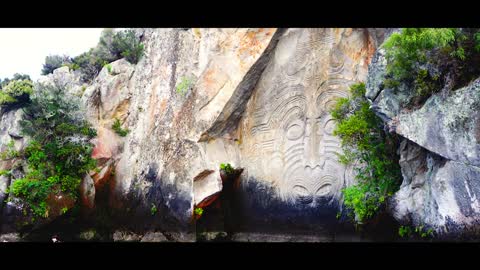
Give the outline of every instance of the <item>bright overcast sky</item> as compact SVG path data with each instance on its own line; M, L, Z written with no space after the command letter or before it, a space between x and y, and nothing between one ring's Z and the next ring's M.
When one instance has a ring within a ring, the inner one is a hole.
M66 54L72 57L87 51L98 43L101 32L104 28L66 28L62 29L52 28L47 29L37 28L30 29L26 28L0 28L0 78L12 77L14 73L21 73L28 74L35 81L41 74L42 66L47 55L60 54Z

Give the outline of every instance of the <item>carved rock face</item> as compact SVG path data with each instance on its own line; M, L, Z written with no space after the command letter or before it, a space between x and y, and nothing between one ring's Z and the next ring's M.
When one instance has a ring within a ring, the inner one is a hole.
M269 182L276 187L281 198L296 203L313 206L327 199L339 198L341 189L345 183L346 167L338 162L337 154L341 152L339 139L333 135L335 124L329 112L338 97L347 97L349 85L365 79L369 49L369 40L363 31L336 29L304 29L294 30L290 29L279 41L273 57L262 76L249 103L242 127L242 151L249 177Z

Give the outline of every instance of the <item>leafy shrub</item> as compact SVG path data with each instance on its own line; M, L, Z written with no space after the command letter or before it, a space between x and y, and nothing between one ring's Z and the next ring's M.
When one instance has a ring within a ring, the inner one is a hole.
M220 165L220 170L222 170L227 174L232 174L234 171L233 167L228 163L223 163L221 164Z
M0 79L0 89L1 89L7 85L8 85L10 81L14 81L14 80L18 81L25 80L31 81L30 75L24 74L15 73L11 79L7 78L6 78L3 80Z
M398 233L400 237L404 238L408 238L414 236L420 237L422 238L433 237L434 235L434 231L432 228L426 229L424 225L419 225L421 226L416 226L413 230L411 227L407 226L400 226L399 229Z
M102 33L99 42L96 47L78 56L73 59L73 65L76 65L81 72L81 78L83 82L89 83L96 77L104 66L112 62L124 57L131 63L136 64L142 55L143 54L144 46L136 36L134 30L127 30L116 32L112 29L107 28Z
M185 77L182 77L181 80L181 82L177 85L176 90L176 92L182 95L185 95L191 86L192 82L191 80Z
M151 214L152 216L156 214L158 210L156 206L154 206L156 205L152 203L151 210Z
M399 229L398 233L400 237L409 237L412 233L412 229L408 226L400 226Z
M350 86L351 98L339 98L331 112L332 118L338 122L333 134L340 137L343 151L339 156L339 161L345 164L352 164L353 161L357 161L356 174L357 184L343 189L345 207L354 212L349 212L359 224L373 217L384 203L387 197L392 195L398 188L401 181L401 177L395 145L394 138L384 132L382 122L374 113L365 97L365 86L362 82Z
M4 106L16 104L23 104L29 102L31 93L33 92L33 85L32 81L28 80L11 80L0 92L0 106Z
M43 65L42 72L41 70L42 75L46 75L52 73L53 73L54 70L63 66L71 63L72 61L69 56L63 55L64 56L58 55L50 55L45 57L45 62Z
M0 153L0 160L10 160L19 157L19 152L15 150L14 145L15 142L12 139L7 145L7 149L4 151Z
M24 118L21 122L23 133L30 137L31 141L21 154L27 163L28 167L25 177L17 180L10 186L14 195L24 199L35 215L45 217L49 215L47 200L49 195L63 192L75 200L78 196L78 191L81 180L85 173L95 168L97 163L90 157L94 146L89 142L96 134L84 117L84 112L78 97L68 94L61 86L39 85L33 95L31 103L24 109L25 113Z
M425 100L433 93L442 90L448 91L465 85L480 75L480 37L478 29L473 28L404 28L401 32L392 34L383 45L386 51L387 67L387 75L383 85L389 88L396 88L402 83L406 84L408 89L416 89L412 96L416 100Z
M197 207L196 209L195 207L194 213L198 216L202 216L203 212L204 212L203 208L201 208Z
M115 33L111 44L112 44L111 52L115 55L125 57L127 61L133 64L137 63L143 54L144 46L136 36L134 30L126 30Z
M105 65L105 67L106 67L109 74L113 73L112 72L112 66L109 64Z
M115 120L112 126L112 129L119 135L123 137L124 137L128 134L129 130L127 129L122 129L121 127L121 123L119 119L117 118L115 118Z
M103 60L97 56L94 49L91 49L87 52L81 54L73 59L73 63L78 66L81 73L81 79L83 82L90 83L99 73L103 66Z

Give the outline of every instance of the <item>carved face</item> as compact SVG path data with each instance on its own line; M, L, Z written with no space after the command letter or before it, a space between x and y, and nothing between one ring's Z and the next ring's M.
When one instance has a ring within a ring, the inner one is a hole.
M298 100L304 100L302 106L292 105L285 105L283 120L276 129L276 147L277 155L282 157L283 171L282 175L278 180L280 192L286 197L293 199L305 204L313 203L316 198L330 197L336 194L343 184L343 174L344 168L338 163L336 154L340 152L339 139L332 135L335 125L329 114L329 109L335 97L342 96L342 92L326 91L316 96L300 95Z
M356 81L358 66L347 66L353 62L334 44L333 31L321 30L301 30L286 36L277 46L272 64L267 68L258 84L250 106L250 118L244 127L248 127L245 151L250 175L269 181L278 188L280 196L285 199L308 205L314 205L326 199L339 198L345 180L346 168L338 162L337 154L341 152L339 139L332 134L336 124L331 118L329 111L339 97L346 97L349 86Z

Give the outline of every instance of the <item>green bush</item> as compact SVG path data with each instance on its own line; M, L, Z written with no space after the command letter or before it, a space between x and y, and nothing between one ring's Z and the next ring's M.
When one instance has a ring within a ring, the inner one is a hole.
M58 55L48 55L50 56L46 56L41 73L42 75L46 75L52 73L53 73L54 70L63 66L71 63L72 61L69 56L63 55L64 56Z
M407 226L400 226L399 229L398 233L400 237L405 238L409 238L413 236L421 237L422 238L426 238L433 237L434 235L434 231L432 228L426 229L424 225L419 225L421 226L416 226L413 230L411 227Z
M1 89L7 85L8 85L10 81L20 81L25 80L32 81L29 75L25 74L23 74L15 73L11 79L7 78L3 79L5 80L0 79L0 89Z
M0 91L0 106L6 106L16 104L23 104L29 102L31 93L33 92L33 85L32 81L28 80L12 80L5 86Z
M221 164L220 165L220 170L222 170L227 174L232 174L234 171L233 167L228 163L223 163Z
M350 164L357 160L356 174L357 184L346 188L342 190L344 197L344 204L347 209L351 210L350 214L359 224L367 221L375 215L384 203L387 197L392 195L398 188L402 178L400 172L394 139L383 131L383 123L370 108L370 104L364 96L365 92L365 86L362 82L349 87L351 94L349 98L339 98L331 112L332 118L338 122L333 134L340 137L343 153L339 155L339 161L345 164Z
M192 82L191 80L185 77L182 77L181 80L181 82L177 85L176 90L176 92L182 95L185 95L191 86Z
M412 98L420 97L423 101L433 93L443 89L450 90L464 86L480 75L480 35L477 28L404 28L401 32L392 34L383 45L386 51L387 67L387 75L384 82L386 88L395 88L401 84L406 84L408 89L414 89Z
M12 140L6 145L7 147L8 148L4 151L0 153L0 160L10 160L16 158L20 156L20 154L16 149L15 151L14 144L15 142Z
M156 205L152 203L151 207L150 211L151 209L151 215L154 216L157 212L158 210L156 206L154 206Z
M85 174L96 167L96 161L90 157L94 146L89 142L96 134L84 117L84 112L78 97L69 95L61 86L39 85L32 96L32 102L24 108L25 113L24 118L21 122L23 133L29 136L31 140L21 155L26 160L28 167L25 177L14 181L10 188L14 195L24 199L36 216L48 217L49 211L46 200L49 195L62 192L76 201L80 183Z
M137 64L143 53L144 49L144 45L140 41L140 39L136 37L134 30L126 30L118 32L113 36L111 52L115 55L125 57L127 61L133 64Z
M136 36L134 30L127 30L116 32L112 29L105 29L102 33L99 42L96 47L74 58L73 63L81 72L81 78L83 82L90 83L99 73L104 66L112 62L124 57L131 63L136 64L142 55L143 54L144 46Z
M112 129L119 135L123 137L124 137L128 134L129 130L127 129L122 129L121 127L121 123L119 119L117 118L115 118L115 120L112 126Z
M202 215L204 211L203 208L201 208L197 207L196 209L195 207L194 213L199 216L203 216Z

